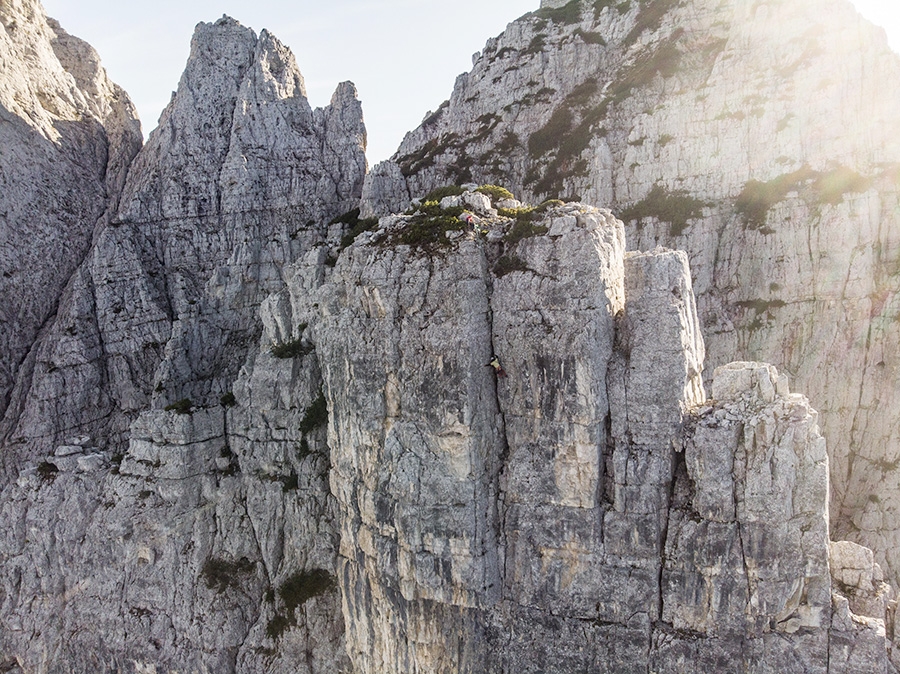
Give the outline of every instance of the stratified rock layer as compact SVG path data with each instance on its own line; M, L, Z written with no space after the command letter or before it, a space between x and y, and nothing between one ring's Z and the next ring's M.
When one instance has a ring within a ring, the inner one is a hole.
M470 72L459 77L450 99L405 138L394 158L374 168L366 183L364 212L396 211L412 197L444 184L470 181L503 185L530 201L574 195L623 217L630 249L649 250L659 244L684 250L689 254L711 369L740 357L775 363L817 402L832 458L832 519L838 533L872 548L892 579L900 578L897 472L900 447L894 402L900 394L898 331L891 329L900 314L896 271L900 262L897 169L900 164L900 98L888 83L900 78L900 60L888 47L883 33L861 18L847 0L827 0L563 2L552 1L511 24L498 38L489 40Z

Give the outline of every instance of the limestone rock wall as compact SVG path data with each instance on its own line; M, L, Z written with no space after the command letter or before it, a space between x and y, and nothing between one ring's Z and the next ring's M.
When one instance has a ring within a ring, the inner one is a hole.
M7 408L14 385L39 332L56 310L58 299L68 280L88 252L95 226L105 213L114 210L129 164L142 145L140 126L128 95L108 79L92 47L66 33L51 19L47 19L38 1L12 0L0 6L0 62L4 63L0 86L0 316L0 416Z
M713 291L723 269L752 289L760 275L737 248L693 276L688 262L707 250L690 237L706 226L738 223L727 204L748 174L718 168L725 177L666 184L665 203L687 217L679 236L689 253L653 247L672 211L626 218L645 252L626 252L626 227L610 211L579 203L548 203L536 208L469 189L370 223L353 215L363 190L365 130L352 84L341 84L325 110L311 110L293 56L270 33L255 33L229 18L197 27L184 76L156 131L132 162L137 130L89 49L22 0L2 5L0 47L33 73L0 80L16 128L38 134L2 147L43 147L44 137L76 159L104 156L105 169L79 186L86 237L40 321L23 320L0 433L4 463L0 495L0 670L12 672L501 672L506 673L747 671L895 672L895 601L884 551L828 538L829 461L816 414L770 365L740 362L721 368L704 384L702 321L725 306ZM427 184L485 177L540 196L560 186L621 207L670 174L619 184L662 164L622 162L645 145L627 134L699 89L723 74L725 61L753 55L757 38L733 27L784 20L786 35L808 17L810 4L758 3L750 7L701 3L548 3L491 43L448 105L407 138L399 158L377 169L365 187L368 209L407 204ZM796 209L841 176L816 169L748 231L765 238L785 203ZM854 178L819 214L834 226L861 199L877 199ZM102 121L104 132L68 150L60 118ZM47 242L59 235L54 206L41 211L20 188L16 201L47 218ZM683 190L709 189L701 218L695 212ZM776 325L782 304L744 304ZM869 299L869 277L861 271L850 286ZM713 361L725 354L723 331L713 332ZM588 147L557 143L588 131ZM801 49L798 71L818 57ZM594 87L586 83L606 72L617 76ZM682 69L668 70L676 48ZM872 116L886 123L890 104Z
M348 652L355 671L478 672L687 672L699 666L758 672L892 671L892 594L864 547L828 543L828 458L815 413L772 366L739 362L717 371L712 399L707 399L702 380L704 350L685 253L625 253L622 225L607 212L573 204L552 208L527 238L517 238L511 220L482 210L475 232L453 232L439 249L398 243L417 216L388 217L340 256L331 277L315 296L319 314L312 327L330 411L331 483L341 519L340 576ZM486 363L494 354L503 366L499 377ZM499 260L512 255L520 262L512 272Z
M900 60L887 46L883 32L864 21L846 0L759 0L634 1L550 3L510 24L504 33L488 42L470 72L460 76L450 98L404 139L394 157L374 168L366 181L364 212L394 212L412 197L444 184L468 182L501 184L535 204L547 197L573 197L608 208L625 220L629 248L647 251L660 244L688 252L711 371L731 360L749 358L774 363L817 403L832 459L832 523L839 535L872 547L890 578L898 579L897 463L900 447L893 404L898 394L896 331L889 328L898 316L896 269L900 254L896 168L900 159L897 128L900 99L886 83L900 77Z
M333 672L346 666L335 571L338 528L335 507L328 490L328 451L324 435L319 366L303 339L302 316L284 318L277 299L290 274L319 279L326 264L318 254L296 267L320 243L340 236L342 226L327 223L358 203L365 166L365 131L353 84L340 84L328 109L311 110L292 54L273 37L227 18L197 27L184 76L158 127L131 165L119 198L98 226L84 258L57 297L59 307L42 328L19 375L1 428L4 464L0 504L10 523L0 546L0 662L26 672L101 671ZM74 39L60 38L59 53L86 68L90 65ZM88 69L73 75L90 89Z

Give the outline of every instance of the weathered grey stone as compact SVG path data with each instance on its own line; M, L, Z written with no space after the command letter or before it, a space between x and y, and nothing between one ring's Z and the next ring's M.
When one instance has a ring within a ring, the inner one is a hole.
M92 47L65 32L46 15L37 0L12 0L0 6L0 60L3 64L0 91L0 307L0 416L6 411L16 379L32 365L25 359L43 325L54 314L61 291L90 248L92 232L104 213L115 208L129 164L141 146L141 131L133 105L123 90L109 80Z
M197 27L185 75L159 126L131 166L121 197L99 204L110 211L98 227L86 257L57 298L59 309L44 328L17 383L3 426L5 473L0 508L13 524L0 541L0 653L13 654L24 671L154 671L331 672L346 667L336 577L337 528L328 485L328 454L319 411L315 422L306 419L319 397L321 378L310 348L272 356L271 346L301 338L289 306L281 321L292 326L287 334L266 330L258 315L264 298L285 288L287 270L320 242L343 233L325 223L357 203L365 169L363 117L352 84L340 85L328 109L313 111L305 99L301 77L289 51L267 32L260 36L228 18ZM322 281L326 255L321 250L293 272ZM60 49L82 64L74 79L84 78L89 64L69 38Z
M707 385L714 368L739 359L772 362L815 402L832 456L832 521L838 536L872 548L889 578L900 581L900 479L900 432L891 401L897 399L900 333L889 328L900 314L896 268L900 258L898 193L893 167L900 162L900 95L885 83L900 79L900 59L887 45L884 33L860 17L849 0L804 0L595 3L548 0L488 41L470 71L460 76L446 104L405 137L393 158L373 168L364 187L364 212L385 213L402 209L411 197L449 183L472 181L503 185L528 202L573 195L625 217L629 249L651 250L659 244L688 252L708 354Z
M638 139L643 129L681 129L701 145L716 136L733 156L765 157L725 132L695 136L698 89L718 103L744 100L725 72L725 55L746 57L744 75L771 67L771 53L754 56L741 22L758 27L782 20L783 37L797 32L810 3L774 1L755 10L701 0L688 6L564 4L553 1L490 43L447 107L404 141L405 154L379 168L367 183L364 214L394 201L403 208L430 181L467 183L439 206L474 213L473 223L418 214L387 217L349 241L365 169L363 117L352 84L340 84L329 108L313 111L291 53L266 31L258 35L230 19L198 26L184 77L160 125L128 171L129 153L110 150L106 174L83 186L96 228L84 261L60 276L59 307L27 345L1 429L6 473L0 482L0 669L27 672L486 672L513 673L742 671L755 672L894 672L897 604L872 551L828 536L828 460L816 413L771 365L741 361L718 369L707 401L703 381L704 347L687 254L652 246L666 212L644 217L637 241L648 253L625 253L624 227L609 210L553 201L515 219L498 214L522 203L481 194L472 178L537 175L522 193L531 196L567 187L619 207L672 175L667 146L681 146L686 188L704 196L700 214L666 230L704 260L712 246L689 233L719 220L747 175L741 168L697 179L692 144ZM0 34L0 48L37 55L26 66L57 68L42 37L77 86L37 100L33 127L50 135L67 96L107 127L107 147L127 148L127 106L112 103L94 54L22 0L0 8L6 33L24 16L33 45ZM569 165L540 129L552 119L570 124L566 152L587 136L589 149ZM712 267L745 284L749 261L719 241ZM730 295L695 268L707 312ZM677 76L647 56L684 47ZM786 306L745 301L743 308L774 315ZM509 132L530 129L530 160ZM873 500L871 532L885 530L882 507ZM603 98L606 120L576 108ZM19 69L0 94L27 89ZM578 85L602 74L603 88ZM482 91L487 76L506 82ZM485 153L500 142L505 155Z

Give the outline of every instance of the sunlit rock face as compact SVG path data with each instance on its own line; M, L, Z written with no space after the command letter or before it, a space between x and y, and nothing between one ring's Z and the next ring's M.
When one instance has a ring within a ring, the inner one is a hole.
M107 78L92 47L68 34L46 16L38 1L15 0L0 5L0 61L3 65L0 89L0 291L0 416L6 410L16 378L34 364L25 359L40 330L55 310L61 291L90 248L92 232L102 216L115 208L128 165L142 144L140 126L128 96Z
M870 550L845 542L830 547L828 528L828 457L813 409L770 364L734 363L717 371L712 400L702 385L703 351L686 254L662 249L625 254L624 227L607 211L570 203L550 208L525 236L495 210L480 213L476 232L454 231L445 245L403 245L418 216L390 217L344 252L314 297L320 315L311 325L330 410L331 487L339 504L340 574L348 655L356 672L685 672L700 667L723 672L750 661L757 672L888 672L893 604ZM842 571L831 581L829 556ZM494 355L502 366L500 374L487 364Z
M301 325L264 324L263 300L284 288L286 269L329 235L329 220L358 204L365 167L362 113L353 84L340 84L328 108L311 110L292 54L269 33L257 34L230 18L197 27L185 73L156 130L132 163L120 197L84 244L85 259L55 292L58 307L31 344L27 370L20 371L1 431L5 469L0 505L8 523L0 539L0 653L27 671L299 671L338 671L345 663L335 566L337 537L334 505L329 495L320 395L321 381L315 357L301 348ZM80 195L103 212L95 187L85 180ZM50 135L52 120L39 130Z
M50 138L63 160L95 176L64 187L84 203L81 252L59 269L47 308L31 295L16 300L30 318L14 329L23 347L0 432L4 469L0 483L0 670L9 672L506 673L746 671L839 673L896 671L894 595L878 551L828 535L828 456L815 411L770 364L740 361L707 373L702 323L711 320L714 363L739 348L753 354L774 343L813 369L786 319L802 313L805 340L845 346L841 364L814 374L840 393L852 382L851 363L885 348L889 327L860 310L878 287L855 248L870 246L876 269L890 259L887 175L863 149L878 134L809 131L818 119L790 103L832 85L806 86L816 63L831 57L810 47L813 4L550 3L491 43L450 103L405 141L403 154L376 170L367 184L365 208L406 212L367 222L355 209L363 192L365 131L354 87L341 83L327 109L311 110L295 60L279 40L227 18L197 27L180 87L139 155L139 130L88 49L24 2L0 7L13 75L0 74L12 130L35 129L8 146L31 151ZM572 200L529 208L493 188L408 203L425 185L475 179L517 186L526 197L576 192L623 215ZM57 202L22 182L9 206L46 219L41 240L59 241ZM777 76L786 112L721 113ZM65 116L104 124L74 150L59 129ZM837 87L862 84L869 61L835 60ZM883 126L893 110L873 89L872 124ZM802 301L753 293L799 287L809 287ZM801 162L764 161L780 142ZM839 341L862 325L874 326L862 344ZM691 273L689 254L655 246L658 239L683 245L700 266ZM71 110L48 94L73 84ZM889 386L890 354L879 352L882 384ZM842 504L860 469L844 473ZM853 268L832 284L833 265ZM876 303L888 318L892 294ZM28 40L9 36L29 25ZM890 493L870 507L889 508Z
M746 357L774 363L817 403L832 459L831 519L840 536L871 546L891 578L900 576L900 493L897 489L900 438L894 402L898 395L898 331L892 328L900 314L897 173L900 162L900 98L891 84L900 78L900 59L888 49L883 32L862 20L846 0L775 0L752 2L713 0L544 3L542 9L513 22L501 36L489 41L470 72L460 77L450 98L408 135L392 159L374 168L366 182L364 212L388 212L438 185L469 181L503 184L530 201L573 196L611 209L625 221L629 249L650 250L659 243L688 252L708 354L707 383L715 366Z

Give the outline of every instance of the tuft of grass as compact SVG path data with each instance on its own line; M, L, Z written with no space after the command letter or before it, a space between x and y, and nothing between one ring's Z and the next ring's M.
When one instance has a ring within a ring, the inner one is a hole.
M164 407L164 411L173 411L179 414L190 414L193 406L191 400L187 398L185 398L170 404Z
M623 45L629 46L635 42L644 32L657 30L660 26L663 18L669 11L679 4L680 0L641 0L640 4L641 8L636 19L634 26L625 39Z
M820 173L814 182L813 187L820 202L835 205L841 202L847 193L863 193L869 190L873 183L873 179L861 175L849 168L840 166L825 174Z
M236 399L234 393L230 391L220 397L220 404L224 407L232 407L236 405Z
M445 99L435 111L423 120L422 125L427 126L431 125L437 122L446 110L449 109L450 101Z
M295 573L286 579L279 588L278 593L283 602L286 610L291 613L310 599L323 594L333 588L336 580L328 571L321 569L313 569L313 570Z
M532 55L542 52L545 45L546 36L543 34L539 34L534 36L526 49L521 52L521 55L525 56Z
M542 214L552 208L564 205L566 202L560 199L547 199L537 206L533 211L537 214ZM578 199L574 199L571 201L578 201Z
M279 613L267 622L266 632L268 637L273 640L279 639L287 629L297 624L295 618L289 618L285 615Z
M630 1L626 0L619 2L616 0L594 0L593 4L594 16L595 21L599 19L603 9L607 7L613 7L621 14L627 13L630 8Z
M655 185L645 199L623 210L620 215L623 221L640 221L646 217L656 217L659 221L669 222L671 226L670 232L672 236L678 236L686 229L689 220L701 217L706 203L690 196L684 191L669 192L660 185Z
M273 345L270 350L271 354L276 358L283 359L302 358L315 350L314 346L308 343L302 337L291 341Z
M222 594L229 588L240 589L247 578L254 570L255 564L245 557L235 561L211 557L206 560L202 568L201 574L208 588Z
M402 157L398 161L402 173L406 178L434 165L436 158L449 150L459 148L462 144L457 133L448 133L437 138L433 138L427 142L418 150Z
M766 313L772 310L784 307L787 304L781 300L750 300L740 301L736 303L736 306L746 309L752 309L758 314Z
M769 210L777 203L783 201L789 192L798 190L805 184L815 178L817 174L805 165L797 171L779 176L771 180L764 182L753 179L747 182L735 203L736 211L750 229L762 229L765 225Z
M535 225L530 217L535 211L531 211L528 215L529 217L518 218L505 237L505 241L511 245L515 245L523 239L546 234L549 229L543 225Z
M530 15L536 18L551 21L558 24L571 24L581 22L581 0L572 0L562 7L552 8L548 7L539 9Z
M227 444L220 447L220 457L228 459L229 463L227 467L219 472L225 476L232 476L240 472L239 464L237 458L228 445Z
M279 586L278 593L284 609L275 615L267 624L267 635L274 640L280 638L287 629L297 624L295 610L314 597L324 594L332 589L336 584L336 578L324 569L313 569L309 571L298 572L291 575Z
M52 484L55 480L59 472L59 468L54 463L47 461L43 461L37 465L37 472L41 479L42 483L48 484Z
M497 262L494 267L494 275L499 278L509 273L516 271L526 271L529 269L525 262L522 259L515 255L503 255Z
M327 402L323 391L320 390L319 394L315 400L305 412L298 429L305 434L309 433L326 425L328 421L328 415Z
M561 140L571 131L574 121L574 116L571 110L565 104L556 109L546 124L540 129L534 132L528 139L528 147L531 157L536 159L557 148Z
M511 200L515 199L514 195L506 188L500 186L489 184L478 187L475 191L486 195L493 201Z
M310 456L314 454L311 448L307 439L304 436L299 443L296 448L296 453L297 459L301 462Z
M447 247L450 243L446 236L447 231L465 231L465 224L458 219L459 213L454 212L431 216L419 217L410 221L405 228L396 234L394 241L399 244L411 246L432 253L441 248Z
M378 218L371 218L359 219L360 209L355 208L346 213L331 220L329 224L343 224L349 226L349 231L342 237L339 248L342 250L350 246L361 233L373 230L378 224Z
M462 195L466 189L458 185L447 185L433 190L426 195L422 200L423 203L430 202L435 202L439 203L443 198L450 196L457 196Z
M581 38L585 43L592 44L596 44L602 46L606 46L607 42L600 33L584 31L580 28L575 30L574 34Z

